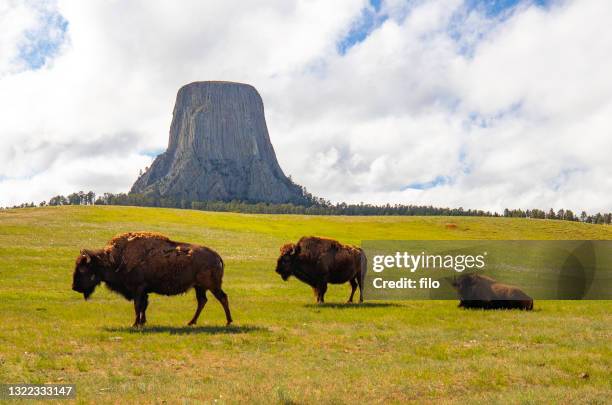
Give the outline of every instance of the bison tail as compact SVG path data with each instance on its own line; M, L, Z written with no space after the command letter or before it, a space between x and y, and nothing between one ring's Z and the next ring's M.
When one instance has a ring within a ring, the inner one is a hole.
M224 274L224 264L223 260L219 255L218 259L219 261L213 271L213 278L214 282L219 288L221 287Z

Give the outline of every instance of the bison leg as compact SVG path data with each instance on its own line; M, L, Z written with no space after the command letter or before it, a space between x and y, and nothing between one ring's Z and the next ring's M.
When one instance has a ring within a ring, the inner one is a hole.
M326 292L327 288L327 283L325 282L323 282L318 286L317 290L316 288L318 294L317 297L317 303L319 304L323 304L324 302L324 296Z
M200 314L206 303L207 302L206 291L203 287L197 286L194 287L196 293L197 303L197 308L195 313L192 319L188 324L189 325L194 325L196 324Z
M140 325L144 325L147 321L146 320L146 310L148 306L148 294L144 294L142 297L140 305Z
M219 289L211 290L211 291L215 297L222 305L225 312L227 322L227 326L229 326L232 322L233 321L231 315L229 307L228 297L226 293L220 288Z
M134 313L136 314L136 318L132 326L136 328L143 325L147 321L147 317L145 313L149 304L149 298L146 293L137 294L134 298Z
M141 325L141 309L142 305L141 298L139 297L135 297L134 299L135 319L133 326L134 327L140 327Z
M145 286L141 286L137 291L134 297L135 321L133 325L134 327L138 327L143 325L146 321L146 317L144 313L148 304L148 297L145 291Z
M350 280L351 290L352 288L350 296L347 302L350 303L354 302L353 301L354 295L358 285L356 278L354 278Z

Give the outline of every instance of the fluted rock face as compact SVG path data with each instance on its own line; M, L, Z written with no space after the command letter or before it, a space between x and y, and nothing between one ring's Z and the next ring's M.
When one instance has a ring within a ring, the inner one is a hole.
M249 85L229 82L195 82L182 87L178 92L171 125L168 150L156 158L152 165L133 185L130 193L140 193L191 201L223 201L236 200L279 203L290 202L302 204L304 199L300 189L285 176L277 161L267 130L262 99L255 88Z

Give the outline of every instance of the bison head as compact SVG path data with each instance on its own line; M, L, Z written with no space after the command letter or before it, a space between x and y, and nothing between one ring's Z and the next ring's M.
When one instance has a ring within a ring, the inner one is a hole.
M86 301L94 291L98 284L102 281L96 269L95 263L96 255L90 251L82 250L76 261L73 277L73 283L72 288L73 290L83 294Z
M293 265L294 259L298 253L299 247L295 244L290 243L283 246L280 250L280 255L277 261L276 271L281 277L285 282L293 273Z

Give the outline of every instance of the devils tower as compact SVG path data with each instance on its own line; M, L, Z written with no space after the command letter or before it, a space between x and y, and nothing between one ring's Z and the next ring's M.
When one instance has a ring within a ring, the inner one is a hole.
M254 86L231 82L206 81L188 84L179 89L174 108L167 150L156 158L151 166L135 183L130 192L187 201L224 201L237 200L253 202L288 203L301 204L305 202L301 188L287 178L278 164L267 130L262 99Z

